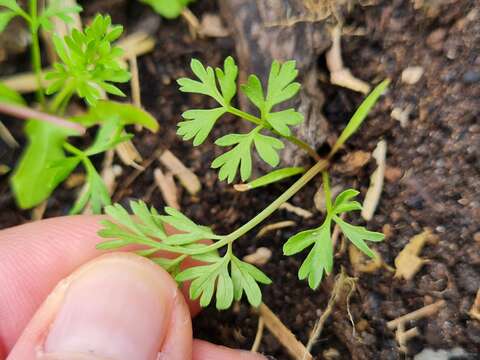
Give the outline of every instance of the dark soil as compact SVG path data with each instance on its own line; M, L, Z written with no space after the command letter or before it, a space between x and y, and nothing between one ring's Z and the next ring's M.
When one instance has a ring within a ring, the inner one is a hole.
M387 162L390 172L399 171L403 176L386 181L376 215L368 224L369 229L388 232L387 240L375 247L387 264L394 266L394 259L412 237L428 226L439 236L439 243L425 246L421 256L429 260L411 281L397 280L390 271L382 270L372 274L355 273L346 254L336 259L336 273L342 264L351 276L358 277L357 290L351 299L350 308L357 329L355 338L345 308L337 308L327 323L320 339L312 352L319 360L326 349L334 348L340 352L340 359L394 359L401 358L393 332L387 329L386 322L440 299L445 299L448 305L436 315L410 324L419 328L421 335L408 343L408 354L413 355L425 348L451 348L459 346L475 356L480 355L480 323L469 317L468 311L480 286L480 80L480 4L476 0L418 1L424 5L415 10L411 1L385 1L373 6L357 6L346 20L346 26L365 30L365 36L343 36L343 60L356 76L373 84L386 77L393 79L390 90L375 108L367 123L346 146L343 154L356 150L372 151L380 139L386 139L388 146ZM156 32L158 41L154 52L139 59L143 106L156 116L161 125L160 134L142 132L133 141L144 157L149 159L157 148L171 150L202 179L203 189L197 198L182 193L181 204L186 214L201 223L210 224L220 233L230 232L256 214L284 190L288 184L277 185L250 193L239 193L217 179L209 164L219 151L209 140L197 149L175 136L175 126L181 112L191 107L208 107L212 105L205 97L186 95L178 92L174 79L187 74L190 57L197 57L214 67L235 50L233 38L192 39L183 20L173 21L160 20L137 2L111 1L86 2L86 17L97 11L113 13L114 22L124 23L128 32L145 25L159 26ZM297 279L297 271L304 255L289 258L282 256L282 244L294 231L289 229L272 233L260 239L255 239L255 231L235 244L235 250L241 257L264 245L273 251L273 257L262 268L273 280L273 284L264 288L264 301L303 343L307 342L311 330L328 301L332 279L328 279L319 290L313 291ZM212 307L205 310L195 321L195 336L228 346L247 349L251 347L257 327L257 317L243 301L228 311L219 312ZM339 134L363 96L329 84L324 58L319 58L320 86L327 98L324 113L334 134ZM132 198L143 198L159 209L164 205L161 194L155 189L152 165L125 190L121 183L135 170L125 167L117 192L122 203ZM30 212L17 210L5 176L0 182L0 228L30 221ZM333 171L332 183L357 187L364 196L375 165L373 161L352 176ZM46 217L65 215L75 198L74 192L61 187L48 202ZM293 220L299 224L295 231L318 225L321 220L321 213L307 221L283 210L275 213L268 221ZM278 359L290 358L282 347L266 330L259 350ZM313 194L321 183L317 179L292 199L293 204L314 211ZM414 86L401 83L401 72L409 66L422 66L424 76ZM413 109L405 127L389 115L394 107ZM219 12L214 1L202 1L190 8L199 17L206 12ZM2 143L0 147L1 162L13 166L20 152L10 150ZM213 139L237 127L234 121L226 121L213 132ZM7 121L17 139L23 141L20 128ZM16 67L2 65L1 74L12 72Z

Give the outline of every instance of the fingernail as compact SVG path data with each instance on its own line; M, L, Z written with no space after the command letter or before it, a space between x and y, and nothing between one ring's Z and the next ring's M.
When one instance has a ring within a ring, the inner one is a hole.
M44 344L42 359L99 359L124 360L131 359L146 360L155 359L163 341L171 315L173 301L175 294L170 283L160 276L154 265L134 256L123 256L101 258L74 277L66 292L63 302L50 328Z

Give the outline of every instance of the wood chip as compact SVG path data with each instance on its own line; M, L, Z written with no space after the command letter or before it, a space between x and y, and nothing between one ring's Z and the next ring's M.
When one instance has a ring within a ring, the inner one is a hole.
M312 356L303 344L297 340L295 336L281 321L268 307L268 306L263 303L258 308L259 315L263 317L266 326L269 330L278 340L286 349L293 359L304 360L313 360Z
M258 265L260 266L265 264L268 262L272 255L272 251L269 249L265 247L260 247L256 249L254 253L247 255L243 257L243 261L254 265Z
M335 171L345 174L350 175L354 175L369 162L371 158L371 153L359 150L358 151L354 151L343 156L340 163L334 165L333 167Z
M427 242L431 243L435 243L438 241L438 237L432 233L431 229L427 228L423 232L411 238L409 242L397 256L395 259L395 268L396 266L395 278L402 278L406 280L411 280L420 269L426 261L418 256Z
M312 212L302 208L293 205L288 202L284 202L279 208L279 209L283 209L296 215L303 218L307 219L312 218L313 214Z
M405 109L402 109L398 107L394 108L391 113L391 117L396 120L399 121L400 125L402 128L406 128L408 125L408 121L411 113L414 107L410 104L408 104Z
M127 59L133 56L138 57L153 50L155 43L154 38L147 34L142 32L136 32L129 35L118 41L116 45L121 47L125 51L122 55L122 59ZM26 73L20 73L0 79L0 82L4 83L7 86L21 93L27 93L34 92L37 88L37 83L35 74L30 72ZM44 87L48 87L50 81L43 79L42 83ZM43 70L45 73L52 70L50 67Z
M469 315L474 319L478 321L480 321L480 287L477 292L476 297L472 306L469 312Z
M137 57L134 55L128 58L128 59L130 66L131 78L130 82L132 98L132 103L136 106L140 108L142 108L141 101L141 96L139 76L137 60Z
M77 187L85 183L86 175L85 173L72 173L66 180L63 184L64 187L68 189L72 189Z
M204 36L217 38L220 37L225 37L229 35L229 31L222 23L221 19L219 15L210 13L205 13L202 17L199 28L199 32Z
M137 163L143 161L143 159L131 140L128 140L117 145L115 149L116 154L118 155L120 159L125 165L133 167L138 169L142 166Z
M431 304L430 304L412 312L397 318L388 322L387 323L387 327L392 330L396 329L400 324L404 324L408 322L413 321L427 317L435 315L438 311L446 305L445 300L440 300L436 302Z
M258 238L262 237L271 232L280 229L288 227L295 226L296 222L288 220L287 221L283 221L266 225L260 229L257 235Z
M173 153L166 149L159 157L159 161L166 167L167 167L174 176L177 177L180 182L191 195L197 194L201 189L201 185L200 181L197 176L180 161Z
M180 211L180 206L178 202L177 189L173 178L173 174L168 171L165 175L159 167L154 170L154 176L155 182L159 188L161 192L162 196L164 200L167 205L176 209Z
M377 162L377 166L376 170L372 174L370 180L370 185L365 197L361 214L364 219L368 221L372 219L374 213L377 207L383 187L384 178L386 163L386 159L387 145L385 140L380 140L373 152L373 156Z
M366 94L370 91L370 85L362 80L358 79L351 73L349 69L345 68L343 62L341 52L341 28L338 24L332 31L332 45L329 51L327 52L326 57L327 66L330 72L330 82L335 85L341 86L352 90Z
M355 271L365 273L372 273L382 268L383 261L379 253L374 251L376 255L375 259L371 259L367 257L355 246L350 244L348 248L350 261Z
M395 167L386 166L385 173L384 175L386 180L393 183L398 181L403 175L403 172L401 168Z
M18 142L16 140L11 133L7 127L0 121L0 138L11 148L18 148L19 146Z
M424 71L423 67L419 66L410 66L412 67L408 67L402 71L401 78L402 82L406 84L411 85L416 84L421 78L424 72Z

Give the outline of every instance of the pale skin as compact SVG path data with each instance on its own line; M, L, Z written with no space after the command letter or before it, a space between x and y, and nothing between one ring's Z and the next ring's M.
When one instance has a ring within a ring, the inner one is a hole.
M200 310L197 303L186 300L168 273L150 261L130 253L120 252L106 254L95 249L95 245L101 240L96 234L100 226L97 216L77 216L45 220L0 231L0 359L19 360L53 359L86 360L189 360L218 360L222 359L243 360L262 360L263 356L244 351L235 350L192 339L191 314L195 315Z

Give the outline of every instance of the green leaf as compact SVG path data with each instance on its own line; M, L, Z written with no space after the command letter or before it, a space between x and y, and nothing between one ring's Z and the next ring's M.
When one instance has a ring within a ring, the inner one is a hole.
M264 116L265 110L265 102L262 85L260 79L255 75L249 75L248 79L246 84L241 85L241 90L256 107L260 109L262 116Z
M296 68L296 63L293 59L282 64L277 61L273 61L268 81L268 87L266 101L266 111L269 112L273 106L289 99L296 95L300 88L300 83L293 82L298 75L298 71Z
M103 180L91 162L87 157L83 157L82 161L87 173L86 184L80 197L79 197L70 211L70 214L79 214L89 202L93 213L96 214L100 214L103 208L111 204L111 200L110 195Z
M237 86L236 81L238 73L238 68L235 63L234 59L229 55L224 62L224 69L216 68L215 72L217 77L224 100L226 105L229 105L231 100L235 95L237 90Z
M347 140L356 132L380 97L385 91L390 83L390 79L386 79L378 85L373 90L361 104L357 109L344 130L343 131L332 149L330 153L334 153L340 149Z
M140 108L127 103L123 103L107 100L98 100L95 107L91 107L87 113L73 118L73 120L87 126L92 126L96 124L101 124L108 121L112 121L119 126L123 127L134 124L143 126L153 132L157 132L159 128L159 125L157 121L151 114Z
M312 289L316 289L322 280L324 273L328 275L333 270L333 246L330 233L331 229L331 221L328 217L319 228L303 231L291 237L284 245L283 250L284 254L288 256L293 255L302 251L313 244L314 245L299 269L298 275L300 280L308 278L309 285Z
M22 11L21 7L18 5L17 1L13 0L0 0L0 7L5 7L15 12L16 13L18 13Z
M178 17L186 6L194 0L142 0L140 1L151 6L155 12L168 19L173 19Z
M333 207L333 213L337 214L350 211L361 210L362 208L361 204L356 201L351 201L349 200L355 197L360 193L356 190L352 189L347 189L338 195L335 200Z
M277 112L269 113L266 117L267 122L281 135L287 137L291 135L291 131L289 126L296 125L300 124L304 119L303 115L293 109L288 109L281 111Z
M69 91L68 95L75 93L86 101L91 106L95 105L102 95L102 89L109 93L122 96L124 95L113 83L127 82L130 78L130 73L125 69L123 64L120 60L123 50L116 46L112 46L111 42L120 36L122 27L115 26L110 31L111 21L109 16L97 15L91 24L82 32L75 29L61 40L58 36L53 37L55 49L61 61L54 64L54 69L46 74L46 79L51 80L51 84L46 91L48 95L60 91ZM62 9L55 12L56 16L68 17ZM71 13L80 9L75 7L66 9ZM44 25L50 27L49 21L45 20Z
M53 30L53 25L51 19L56 17L60 19L66 24L70 24L74 21L72 15L78 13L82 11L82 7L76 4L72 6L65 6L64 1L62 0L54 0L48 2L48 6L43 10L38 20L44 30L51 31Z
M0 14L0 33L3 32L11 20L16 16L17 16L17 13L13 11L7 11L9 10L5 11L1 11Z
M73 135L72 131L55 125L41 121L29 120L25 128L25 132L28 139L28 144L25 149L11 179L12 189L18 204L22 209L29 209L39 204L43 201L47 199L60 182L64 180L74 168L76 166L63 168L58 166L50 167L54 163L66 159L63 149L63 145L68 135ZM60 171L62 175L59 176Z
M16 91L10 88L3 83L0 82L0 102L14 104L23 105L27 104L26 103L22 96Z
M268 185L288 178L305 172L305 169L302 167L289 167L281 169L275 170L248 183L235 185L235 189L238 191L245 191Z
M197 146L203 143L211 131L216 121L227 111L222 107L212 109L201 109L189 110L183 113L182 116L187 121L179 122L177 126L178 126L177 134L183 137L183 140L189 140L193 138L193 145Z
M182 245L191 244L199 240L208 239L217 239L220 237L214 234L209 227L198 225L180 212L180 211L170 207L166 207L165 211L167 215L159 216L159 219L163 222L169 224L176 229L183 232L182 234L175 234L168 236L165 240L166 243L172 245Z
M231 278L228 272L228 263L224 263L226 264L222 267L218 277L216 293L216 306L218 310L223 310L228 309L231 305L233 301L234 294L233 287L233 283Z
M227 183L231 183L235 178L238 170L240 167L240 174L243 181L247 180L251 175L252 169L251 148L255 135L255 129L247 134L229 134L222 137L214 143L220 146L230 146L236 144L232 149L219 156L212 162L211 167L214 168L220 168L219 173L219 179L223 180L227 179Z
M257 282L257 281L268 284L272 281L269 278L259 270L252 265L243 262L234 256L231 257L231 268L234 299L239 301L244 291L251 306L257 307L260 305L262 298L262 294Z
M279 164L280 160L278 153L278 150L283 149L284 145L280 140L273 137L268 136L257 133L254 138L255 147L261 159L271 166L271 167L275 167Z
M176 81L180 86L179 90L183 92L195 93L202 94L210 96L215 99L218 103L225 107L227 104L225 100L218 90L215 77L215 73L213 69L209 65L206 69L200 61L196 59L192 59L190 65L193 72L197 77L200 81L193 80L189 78L181 78Z
M363 227L359 226L355 226L347 223L337 216L334 216L333 219L340 227L341 230L346 237L360 250L365 254L371 258L375 258L375 254L367 245L364 240L376 242L382 241L384 238L384 234L376 232L369 231Z

